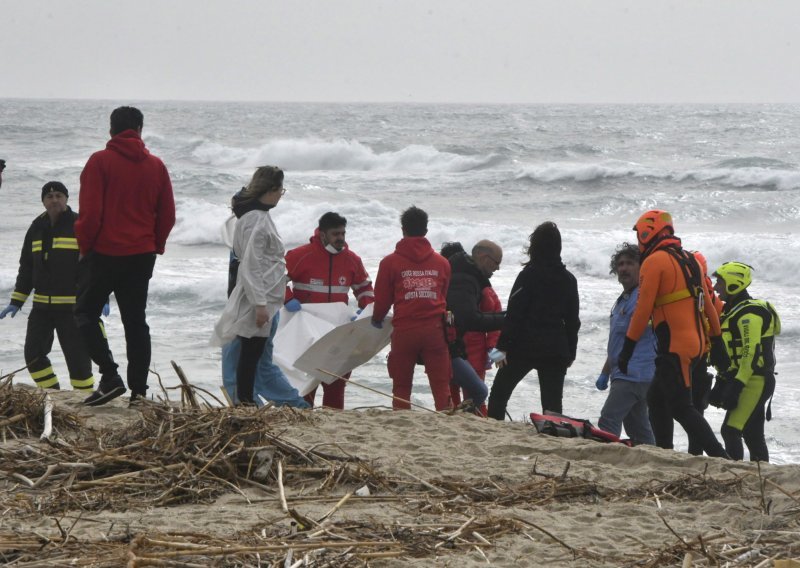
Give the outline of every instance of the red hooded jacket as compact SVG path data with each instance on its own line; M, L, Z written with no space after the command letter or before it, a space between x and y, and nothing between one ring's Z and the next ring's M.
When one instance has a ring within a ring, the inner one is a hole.
M175 222L175 205L171 182L166 168L160 159L150 154L136 130L127 130L111 138L104 149L95 153L90 157L80 177L79 217L75 225L75 232L82 255L91 251L110 256L124 256L149 253L163 254L167 238Z
M486 363L488 351L495 347L500 334L499 331L483 332L471 331L464 334L463 339L466 349L468 360L476 369L483 369ZM502 304L492 286L485 286L481 292L481 300L479 308L481 312L498 312L502 311Z
M359 256L351 251L347 246L337 254L330 253L323 244L317 229L308 244L290 250L285 256L288 277L292 282L292 288L286 288L285 303L294 298L303 303L311 303L348 302L348 294L351 289L361 309L374 301L372 282Z
M395 252L385 257L380 263L375 285L375 303L373 317L373 321L382 321L386 316L391 306L394 305L393 328L400 330L430 325L431 321L440 321L446 310L446 292L448 288L451 272L450 264L446 259L434 251L427 239L423 237L405 237L397 243Z

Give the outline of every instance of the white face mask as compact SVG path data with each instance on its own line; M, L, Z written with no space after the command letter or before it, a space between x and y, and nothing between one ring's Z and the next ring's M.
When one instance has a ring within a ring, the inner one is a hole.
M335 255L340 253L341 251L336 249L333 245L329 243L330 244L325 245L325 249L330 253Z

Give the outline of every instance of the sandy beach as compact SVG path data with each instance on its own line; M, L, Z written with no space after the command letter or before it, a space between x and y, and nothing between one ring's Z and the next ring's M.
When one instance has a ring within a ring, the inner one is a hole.
M539 435L530 423L500 423L466 414L444 415L418 411L396 412L379 408L352 411L208 408L203 405L151 403L131 409L125 396L97 409L82 407L80 395L70 391L52 392L54 436L41 441L45 401L43 391L3 384L0 393L0 559L12 566L511 566L800 566L800 466L727 462L648 447L627 446Z

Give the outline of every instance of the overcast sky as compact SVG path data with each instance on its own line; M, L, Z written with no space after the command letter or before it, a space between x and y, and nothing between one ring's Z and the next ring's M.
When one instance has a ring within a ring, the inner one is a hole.
M800 102L800 0L686 0L674 1L628 0L494 0L490 1L424 0L126 0L0 0L0 97L302 101L518 102Z

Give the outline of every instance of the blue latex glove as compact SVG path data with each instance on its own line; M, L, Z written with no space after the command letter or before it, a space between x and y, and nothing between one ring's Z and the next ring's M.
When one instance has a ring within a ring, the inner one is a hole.
M357 310L355 315L350 318L350 321L355 321L360 314L362 313L363 309L363 308Z
M609 373L601 373L598 377L596 381L596 388L602 391L608 389L609 379Z
M6 318L6 315L10 314L12 318L16 315L20 308L17 305L10 304L0 312L0 319Z
M492 362L496 364L506 360L506 356L507 356L506 352L494 348L490 351L488 355Z
M110 312L110 305L108 302L104 304L102 308L102 315L105 317L109 316Z
M284 306L289 312L296 312L302 309L301 303L297 299L293 298L287 302Z
M486 370L491 370L493 366L493 362L491 358L487 352L487 359L485 363L484 368Z
M383 321L381 321L371 320L371 324L374 328L378 329L382 329L383 327Z

